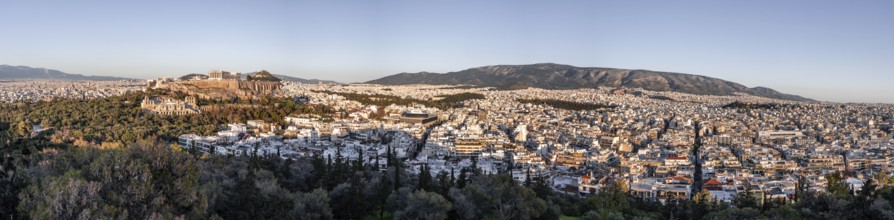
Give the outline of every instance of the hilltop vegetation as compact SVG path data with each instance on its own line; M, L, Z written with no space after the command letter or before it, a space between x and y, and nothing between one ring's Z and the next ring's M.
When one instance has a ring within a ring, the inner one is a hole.
M430 107L434 107L442 109L451 108L462 107L462 103L467 100L478 99L485 99L485 96L481 94L468 92L444 96L443 96L438 100L421 100L390 95L376 94L369 94L347 93L327 91L314 91L317 92L338 95L345 97L346 99L359 102L365 105L388 106L393 104L400 105L405 105L420 104Z
M251 81L262 81L275 82L279 82L282 80L278 78L272 75L272 74L265 70L262 70L252 75L248 75L246 76L246 80Z
M57 131L51 138L57 142L77 142L81 145L93 144L98 145L103 144L121 146L144 139L158 139L169 141L176 139L179 135L191 133L208 135L216 131L218 125L240 122L253 119L258 119L270 122L282 122L285 116L293 114L315 114L327 117L334 111L324 106L311 106L300 104L288 98L280 98L268 97L255 101L237 100L225 101L199 100L201 105L214 107L197 115L173 116L158 115L143 111L140 107L140 103L145 96L166 95L181 99L187 95L183 94L154 90L147 92L136 92L104 99L79 100L65 99L34 103L0 104L0 120L11 121L21 121L47 128L52 128ZM250 108L234 104L247 104L257 106Z
M755 104L736 101L722 106L722 108L739 109L779 109L787 107L791 107L793 105L785 104L765 103Z
M519 99L518 101L521 103L525 103L538 104L550 106L556 108L575 111L580 111L603 110L610 109L616 107L614 106L594 103L575 102L552 99Z

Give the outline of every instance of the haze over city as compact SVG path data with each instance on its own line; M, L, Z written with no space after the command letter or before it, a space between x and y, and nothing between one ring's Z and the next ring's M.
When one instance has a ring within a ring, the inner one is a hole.
M99 1L6 1L1 3L0 25L4 26L4 34L0 35L0 64L51 68L71 73L138 78L142 79L223 69L244 72L266 69L276 74L350 82L362 82L401 72L448 72L489 65L542 63L549 62L585 67L640 69L698 74L733 81L751 87L762 86L823 101L894 103L894 72L894 27L894 3L887 1L768 1L730 2L696 1L674 2L654 1L620 2L562 1L422 2L396 1L315 2L311 1L167 1L135 2Z

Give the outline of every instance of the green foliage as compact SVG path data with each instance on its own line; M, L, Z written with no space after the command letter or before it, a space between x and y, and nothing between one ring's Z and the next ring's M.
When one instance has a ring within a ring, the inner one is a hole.
M755 198L754 193L749 190L744 190L746 191L740 192L733 198L733 203L736 207L741 208L757 208L758 206L758 201L756 197Z
M834 195L843 196L848 195L850 190L846 183L845 184L844 179L839 171L826 176L827 182L826 191Z
M614 106L594 103L575 102L569 101L565 101L553 99L519 99L518 101L521 103L529 103L534 104L545 105L561 109L576 111L596 111L610 109L616 107Z
M164 116L143 111L139 105L145 96L163 95L180 96L185 95L161 91L129 93L125 95L99 99L81 100L65 99L25 104L0 104L0 111L8 118L27 118L44 127L57 130L55 139L68 142L82 140L87 143L96 143L111 142L126 145L144 139L153 140L157 138L167 141L175 140L179 135L191 133L208 135L216 131L218 125L241 122L252 119L283 123L284 117L294 114L310 114L327 115L333 111L327 107L302 105L287 98L266 97L260 100L250 101L242 100L224 101L200 100L209 110L196 115L178 116ZM257 106L236 105L239 103Z
M736 101L722 106L722 108L735 109L748 109L746 110L755 109L780 109L784 108L793 107L797 105L789 104L776 104L768 103L756 104L746 103L738 101Z
M332 212L328 205L330 201L326 190L321 189L317 189L310 192L299 194L295 200L294 207L290 213L291 217L298 219L317 219L321 220L334 219Z
M391 194L388 200L389 211L393 213L395 219L415 219L442 220L448 218L448 211L452 209L452 203L439 194L422 190L413 191L411 188L405 187L400 189L396 192Z
M428 100L421 100L390 95L374 94L367 94L347 93L327 91L314 91L317 92L344 96L346 99L359 102L364 105L387 106L392 104L409 106L415 103L417 104L444 109L449 108L462 107L462 103L467 100L478 99L483 99L486 97L481 94L468 92L445 96L441 99L436 101Z
M761 215L761 211L753 208L740 208L734 207L715 212L710 214L704 217L704 219L717 220L739 220L754 219L758 219Z
M198 218L203 216L207 204L204 197L198 194L198 170L192 157L181 153L173 152L169 148L149 143L140 143L128 148L104 151L90 148L78 148L63 152L57 155L50 155L32 171L31 184L21 194L22 201L18 207L19 211L34 219L109 218Z
M31 123L21 123L25 121L21 119L20 123L4 122L5 119L0 119L0 218L9 218L11 219L23 216L15 210L20 202L19 193L31 183L29 181L31 173L28 172L28 168L37 164L40 160L39 152L46 150L54 151L60 149L65 149L68 145L51 143L47 137L47 133L42 133L32 137L30 131L23 132L17 131L16 127L30 129L30 126L22 126L21 124L27 125ZM11 124L20 124L15 127Z
M278 78L277 78L267 71L266 70L262 70L258 72L253 76L250 75L246 77L247 82L248 81L264 81L275 82L279 82L282 80Z
M616 184L611 184L600 189L598 193L586 199L586 202L590 210L596 210L602 219L608 219L611 213L617 213L630 209L629 204L628 197Z
M544 200L537 198L535 193L530 189L520 185L509 176L504 174L497 174L495 175L484 175L474 176L469 184L465 187L461 189L451 189L450 194L451 199L456 206L457 211L462 219L477 219L481 218L502 219L529 219L541 216L548 209Z

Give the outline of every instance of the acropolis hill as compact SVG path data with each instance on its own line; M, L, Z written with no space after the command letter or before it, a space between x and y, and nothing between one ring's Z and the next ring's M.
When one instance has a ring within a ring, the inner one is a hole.
M260 71L253 76L248 76L243 80L241 74L218 70L211 70L206 78L205 75L197 75L190 79L176 81L170 78L161 78L148 81L147 88L154 89L167 89L173 91L180 92L195 96L201 99L208 99L223 100L235 98L242 99L257 99L263 96L273 95L281 86L280 80L265 70Z

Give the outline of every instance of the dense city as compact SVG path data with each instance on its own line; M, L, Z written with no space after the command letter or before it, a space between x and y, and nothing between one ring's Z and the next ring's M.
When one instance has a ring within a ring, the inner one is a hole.
M439 176L452 179L462 178L471 171L485 175L503 174L522 185L538 184L548 187L554 194L586 199L612 186L633 197L662 204L701 199L713 204L740 204L742 195L752 196L756 207L768 204L793 204L806 191L824 193L838 186L846 194L859 195L867 184L883 186L890 182L894 116L894 106L886 104L856 104L784 101L743 94L732 96L714 96L652 91L633 88L606 88L554 90L532 88L512 90L467 86L412 85L392 86L368 84L304 84L257 76L249 79L224 71L212 71L209 78L183 79L165 78L139 82L60 82L38 81L3 82L0 99L7 103L38 102L57 99L99 99L136 92L146 93L138 103L144 113L168 117L198 115L214 110L206 99L220 98L207 93L252 99L268 96L286 98L302 105L332 109L330 114L291 114L282 118L252 118L213 125L217 129L211 133L180 133L165 145L203 157L248 158L259 157L298 160L358 161L364 167L384 172L395 166L414 176ZM32 124L32 137L53 128L51 124ZM157 93L185 87L182 93ZM251 103L230 104L253 108ZM219 92L234 89L238 94ZM612 213L600 213L603 218Z

